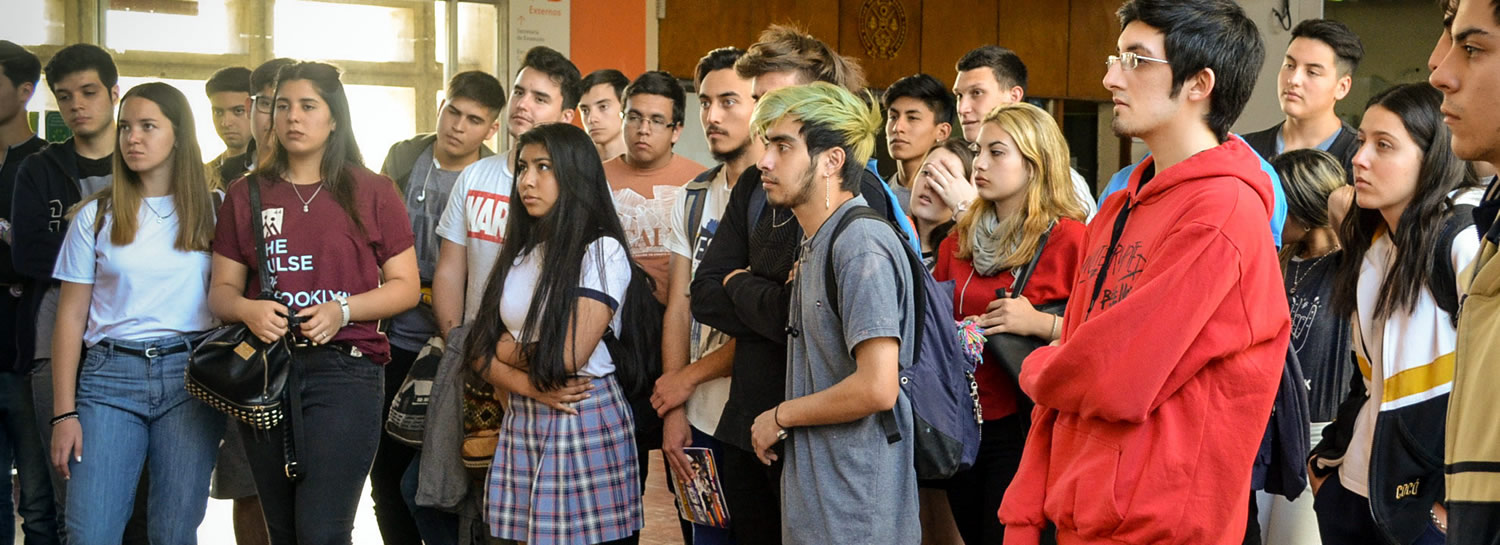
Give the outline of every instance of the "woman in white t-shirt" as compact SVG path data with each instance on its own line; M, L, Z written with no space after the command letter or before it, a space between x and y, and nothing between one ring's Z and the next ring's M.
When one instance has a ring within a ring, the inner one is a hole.
M139 475L147 463L153 476L148 497L148 534L152 543L193 544L206 507L209 479L225 424L225 417L190 396L182 386L192 338L215 325L206 303L214 222L213 198L208 190L190 108L183 94L167 84L154 82L133 87L121 101L112 185L76 206L53 274L62 284L53 345L54 410L51 461L67 481L66 531L71 543L84 545L118 543L131 513ZM89 346L80 363L80 346Z
M594 145L583 130L568 124L547 124L529 130L519 137L507 236L466 340L465 353L483 378L509 394L499 442L486 483L486 518L493 536L538 545L599 543L632 537L643 525L633 417L624 393L649 387L643 362L659 349L659 312L653 324L641 311L656 303L645 273L633 264Z
M1441 118L1442 94L1425 82L1394 86L1371 99L1359 127L1359 148L1353 160L1355 208L1349 209L1338 230L1344 253L1335 272L1332 295L1333 310L1352 319L1352 345L1360 372L1351 382L1351 391L1310 456L1309 471L1322 543L1328 545L1378 543L1437 545L1444 543L1444 433L1456 342L1457 276L1473 259L1480 243L1471 222L1451 221L1457 205L1478 203L1478 191L1465 188L1464 164L1451 152L1451 135Z

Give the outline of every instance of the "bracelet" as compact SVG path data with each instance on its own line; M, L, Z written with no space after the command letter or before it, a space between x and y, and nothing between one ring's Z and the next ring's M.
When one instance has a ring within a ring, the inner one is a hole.
M350 322L350 308L346 297L342 296L336 296L336 299L340 306L342 319L340 327L346 327Z
M50 425L55 426L62 422L72 419L78 419L80 414L76 411L71 411L55 416L50 419Z
M1436 514L1435 509L1430 509L1430 514L1432 522L1437 529L1443 534L1447 534L1448 526L1439 520L1438 516Z
M779 415L780 403L773 409L773 422L777 425L778 429L777 436L778 440L785 440L788 433L786 427L779 423Z
M1050 332L1051 338L1055 339L1059 338L1058 329L1059 321L1059 317L1053 315L1052 326Z

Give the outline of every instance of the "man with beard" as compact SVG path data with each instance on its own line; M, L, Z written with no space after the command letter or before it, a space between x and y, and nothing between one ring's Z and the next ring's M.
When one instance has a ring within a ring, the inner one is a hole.
M694 321L690 313L689 285L702 257L717 230L736 180L758 161L764 149L760 141L750 136L749 121L756 103L750 98L752 81L737 74L733 64L745 53L737 48L719 48L708 53L698 62L695 79L705 137L719 164L697 176L677 196L672 212L673 232L666 243L671 253L662 346L663 375L657 382L651 404L664 419L662 452L671 471L687 483L693 478L692 463L683 452L685 447L709 448L719 458L723 448L713 436L728 398L734 346L726 334ZM727 529L693 524L690 544L709 545L729 543Z

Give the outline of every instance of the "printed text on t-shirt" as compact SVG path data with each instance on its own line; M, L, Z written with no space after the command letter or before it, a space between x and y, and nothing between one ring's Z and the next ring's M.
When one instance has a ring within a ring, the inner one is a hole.
M509 201L508 196L471 189L466 195L465 206L467 233L468 237L502 244L504 240L504 230L508 213Z

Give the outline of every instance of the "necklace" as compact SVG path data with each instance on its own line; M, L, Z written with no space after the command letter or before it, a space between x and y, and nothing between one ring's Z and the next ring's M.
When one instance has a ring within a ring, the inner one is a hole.
M773 223L772 228L775 229L779 228L785 225L795 218L795 214L791 212L786 219L782 220L777 220L776 217L779 210L773 209L773 215L772 219Z
M143 197L142 202L156 218L156 224L164 223L167 218L175 214L175 207L172 211L165 215L161 215L150 203L148 198Z
M302 203L302 212L308 212L310 203L318 196L323 186L321 182L318 182L318 187L312 195L312 196L306 199L302 198L296 184L292 183L291 185L298 198Z
M1319 263L1333 253L1339 249L1336 248L1316 258L1309 260L1303 260L1298 267L1298 270L1293 273L1293 284L1288 293L1292 295L1295 295L1301 283L1312 271L1316 269Z

